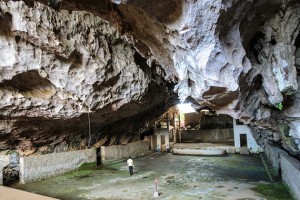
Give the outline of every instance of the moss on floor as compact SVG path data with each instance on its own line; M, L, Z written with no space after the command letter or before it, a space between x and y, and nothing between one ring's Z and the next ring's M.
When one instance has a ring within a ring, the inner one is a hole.
M95 170L99 169L99 165L98 167L95 162L91 162L93 163L85 163L81 165L78 169L78 171L89 170Z
M20 184L11 185L13 187L19 189L65 200L116 199L152 199L154 190L154 180L158 178L159 184L159 191L161 195L160 199L187 200L201 199L206 200L225 200L238 199L242 200L259 199L266 199L271 200L282 199L286 200L293 199L289 195L287 190L279 190L280 196L276 193L279 189L275 186L271 192L267 193L260 192L261 188L270 187L268 183L269 179L259 156L249 156L233 155L221 157L180 156L169 154L155 153L146 156L133 159L135 163L134 175L130 176L127 168L126 160L108 165L97 166L93 163L84 164L78 169L72 172L45 180L24 185ZM252 188L261 183L257 192L253 192Z
M251 190L253 190L263 195L269 199L276 200L291 200L295 199L290 195L290 193L285 185L281 183L272 183L270 184L260 184L256 185L256 187Z

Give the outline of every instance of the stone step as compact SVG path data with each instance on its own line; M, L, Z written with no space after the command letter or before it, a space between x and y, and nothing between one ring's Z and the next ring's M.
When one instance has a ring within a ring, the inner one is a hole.
M248 147L240 147L240 154L247 155L251 154L250 153Z

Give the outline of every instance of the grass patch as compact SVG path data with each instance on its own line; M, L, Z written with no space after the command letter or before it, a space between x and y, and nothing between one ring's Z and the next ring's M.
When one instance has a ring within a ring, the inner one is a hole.
M80 166L77 171L91 170L95 170L99 168L98 167L95 162L91 162L93 163L85 163Z
M270 184L259 184L254 188L252 190L259 193L263 195L268 199L277 200L292 200L294 199L291 195L289 191L285 185L280 183L274 183Z

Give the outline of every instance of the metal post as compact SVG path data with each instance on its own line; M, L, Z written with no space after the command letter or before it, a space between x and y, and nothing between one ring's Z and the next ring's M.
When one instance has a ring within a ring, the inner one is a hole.
M158 189L158 181L159 180L155 179L155 186L154 197L158 197L159 196Z

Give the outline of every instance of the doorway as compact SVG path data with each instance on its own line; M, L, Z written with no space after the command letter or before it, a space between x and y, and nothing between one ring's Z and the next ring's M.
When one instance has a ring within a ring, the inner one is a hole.
M101 165L101 148L99 147L100 148L96 148L96 164L97 166Z
M240 134L240 146L243 147L247 147L247 134Z

